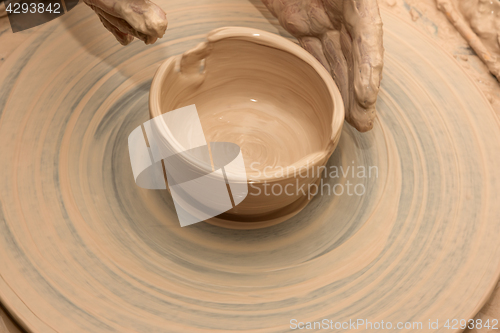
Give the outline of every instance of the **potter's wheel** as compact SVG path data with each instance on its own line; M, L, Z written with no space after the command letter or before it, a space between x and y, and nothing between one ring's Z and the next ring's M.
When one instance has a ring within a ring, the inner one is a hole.
M500 125L485 98L451 58L419 32L390 14L384 13L386 60L382 89L378 103L379 117L374 130L362 136L347 125L329 165L378 166L378 178L356 179L329 179L333 182L363 182L367 190L365 196L318 196L295 218L269 228L253 230L230 230L203 223L180 229L168 193L143 190L134 185L127 149L127 135L148 118L147 105L149 87L155 69L165 57L183 52L202 40L205 33L219 26L242 25L277 32L277 26L271 24L255 6L245 1L165 1L171 24L163 42L148 48L137 42L123 49L83 5L48 25L14 52L0 72L0 88L2 157L0 161L0 299L23 326L37 332L197 332L245 329L266 332L288 331L293 318L300 321L366 319L371 321L422 322L426 331L428 320L440 320L441 332L446 319L469 319L479 310L496 283L500 267L499 178Z

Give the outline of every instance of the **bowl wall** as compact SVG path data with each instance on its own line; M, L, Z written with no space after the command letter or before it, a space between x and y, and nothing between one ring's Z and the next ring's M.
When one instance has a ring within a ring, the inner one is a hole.
M310 55L297 45L277 35L249 28L221 28L209 34L208 41L182 55L170 58L161 66L154 78L151 91L150 112L152 117L192 104L196 105L207 142L234 142L240 147L244 158L250 193L245 200L224 215L232 219L238 218L248 222L260 220L262 216L285 210L304 196L303 188L318 181L319 177L317 168L325 164L337 144L344 117L344 111L340 93L328 72ZM165 141L175 146L174 138L166 136ZM186 123L186 131L190 130Z

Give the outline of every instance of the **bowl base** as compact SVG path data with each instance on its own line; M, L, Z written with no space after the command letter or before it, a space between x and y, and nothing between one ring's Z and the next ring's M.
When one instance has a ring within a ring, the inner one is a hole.
M273 226L285 221L293 217L303 210L312 199L304 196L291 204L271 213L252 218L244 218L231 214L224 213L204 221L210 224L228 229L247 230L259 229Z

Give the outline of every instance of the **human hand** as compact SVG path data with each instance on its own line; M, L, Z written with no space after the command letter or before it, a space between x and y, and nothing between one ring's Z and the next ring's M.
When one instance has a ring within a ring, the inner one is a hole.
M376 116L375 105L381 81L383 64L383 56L382 23L378 7L377 0L261 0L286 30L298 39L300 45L317 58L331 74L338 86L343 98L346 112L346 120L360 132L369 131L373 126L373 121Z
M500 81L500 20L497 19L500 12L500 3L491 1L482 0L470 1L436 0L436 4L438 9L443 12L450 22L458 31L469 44L479 58L485 63L492 74Z
M100 19L102 23L115 37L122 45L126 45L133 41L134 37L139 39L148 44L152 44L159 38L163 36L167 27L167 20L165 12L159 6L148 0L85 0L83 1L94 10Z

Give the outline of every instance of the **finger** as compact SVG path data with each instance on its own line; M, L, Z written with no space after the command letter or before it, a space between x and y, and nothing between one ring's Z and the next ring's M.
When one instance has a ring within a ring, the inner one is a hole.
M321 41L316 37L301 37L300 39L299 37L299 42L302 47L311 54L330 72L330 66L328 61L325 55Z
M305 2L308 3L307 10L307 14L310 28L310 32L312 35L319 36L325 33L330 30L335 30L325 8L322 0L310 0Z
M353 70L352 85L354 94L351 98L351 116L355 127L361 131L366 131L372 128L374 119L376 115L375 110L375 105L380 85L383 62L383 56L382 23L378 7L376 0L345 0L343 12L346 28L352 38L352 66Z
M352 38L352 53L353 65L356 70L354 72L354 86L361 105L367 107L375 103L380 81L380 76L383 65L382 24L376 0L348 0L344 2L344 15L346 23L346 27Z
M148 0L130 0L129 6L121 9L125 12L123 18L125 18L134 29L150 37L147 43L152 43L152 41L163 37L167 28L168 22L165 12L158 6L154 3Z
M305 36L312 36L311 27L309 18L307 14L309 7L307 3L299 1L289 1L278 7L278 16L277 16L281 26L285 28L289 33L298 38Z
M347 91L346 95L341 95L344 97L345 113L345 117L347 122L360 131L363 132L370 129L370 119L363 121L362 117L365 110L359 111L357 106L359 106L356 100L355 93L353 86L354 78L354 69L352 51L352 38L344 25L343 25L340 32L340 42L342 53L346 62L347 82Z
M350 100L349 88L348 65L341 47L340 38L340 31L329 31L323 35L321 41L324 54L329 64L331 74L341 93L343 99L346 112L347 114L349 112Z
M134 37L128 34L123 33L114 26L108 21L100 15L98 15L99 18L102 23L107 30L111 32L120 43L120 44L124 45L128 45L132 42Z
M349 124L356 128L360 132L366 132L372 129L374 124L375 119L377 114L375 104L373 104L368 107L361 106L356 98L351 98L350 109L347 120Z
M328 16L334 27L334 29L340 31L343 23L343 14L342 16L343 8L343 1L333 0L322 0L325 10L327 16Z
M278 20L281 26L296 38L314 35L312 26L316 23L309 17L312 7L312 2L319 3L320 0L307 1L299 0L262 0L263 2L270 11ZM322 15L326 17L326 14Z
M168 23L165 12L155 4L148 0L83 0L89 5L99 9L108 14L114 17L125 20L133 29L147 37L145 41L147 45L150 44L157 39L163 37L167 27Z
M120 31L125 34L131 35L139 39L148 44L148 36L142 33L137 31L126 21L120 18L111 15L96 7L92 7L95 12L101 17L102 17L112 25Z

